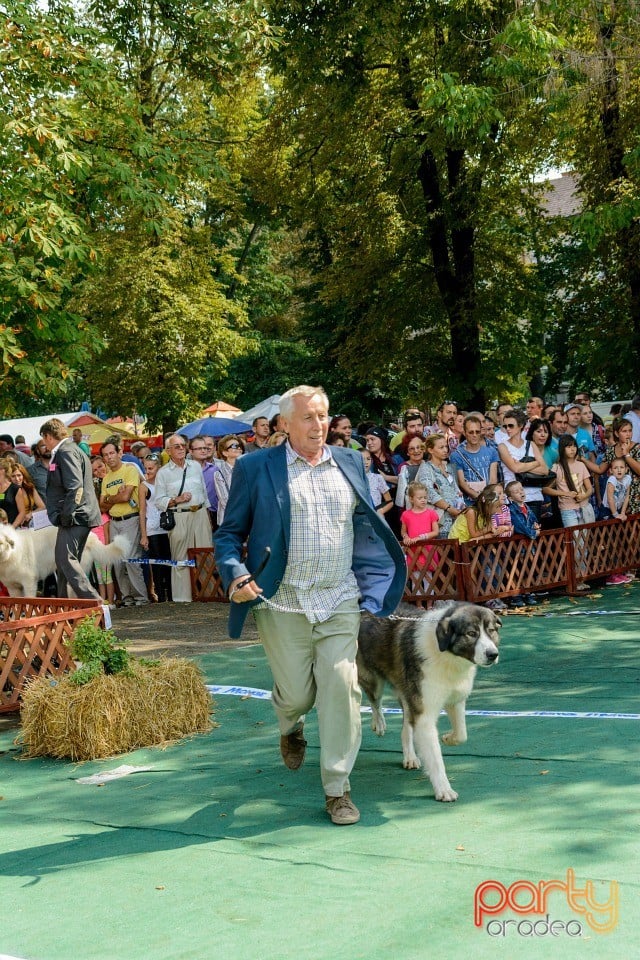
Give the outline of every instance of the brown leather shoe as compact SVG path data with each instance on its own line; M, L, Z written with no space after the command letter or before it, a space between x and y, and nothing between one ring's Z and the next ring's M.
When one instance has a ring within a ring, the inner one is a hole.
M360 813L351 800L350 792L345 792L341 797L326 797L326 809L333 823L337 825L350 825L358 822L360 818Z
M303 736L303 726L287 735L282 735L280 739L280 751L285 764L290 770L297 770L302 766L304 759L307 742Z

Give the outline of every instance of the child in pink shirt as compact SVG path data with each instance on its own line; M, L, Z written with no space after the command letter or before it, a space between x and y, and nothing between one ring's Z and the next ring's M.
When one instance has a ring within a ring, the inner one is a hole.
M436 569L438 556L432 547L425 547L425 543L439 536L439 519L436 511L428 507L427 489L424 484L414 481L407 487L407 495L412 508L401 513L401 533L403 545L407 548L407 561L411 566L417 556L417 566L423 568L428 562L428 568L431 572Z

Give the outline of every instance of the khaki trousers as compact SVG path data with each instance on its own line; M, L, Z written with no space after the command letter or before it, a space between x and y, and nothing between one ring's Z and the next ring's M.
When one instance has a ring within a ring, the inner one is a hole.
M187 549L195 547L211 547L211 528L207 510L204 506L196 512L176 510L174 514L176 523L174 529L169 532L171 555L172 560L187 560ZM174 602L192 602L190 567L172 567L171 572L172 598Z
M321 778L326 796L339 796L350 789L349 780L361 742L361 692L357 682L356 654L360 616L358 603L356 599L343 602L325 622L311 624L303 614L278 612L260 604L254 609L255 619L273 676L272 700L281 734L285 735L294 731L304 719L305 714L315 703L319 724Z
M142 566L135 564L127 564L119 559L114 565L114 571L122 596L132 596L137 599L148 601L148 594L144 578ZM142 556L142 549L140 543L140 531L139 516L132 516L119 521L112 521L110 525L110 536L112 541L118 535L125 536L129 542L129 547L126 557L135 558Z

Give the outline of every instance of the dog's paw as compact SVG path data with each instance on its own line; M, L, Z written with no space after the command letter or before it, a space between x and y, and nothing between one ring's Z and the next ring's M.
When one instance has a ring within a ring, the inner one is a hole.
M419 759L415 754L409 754L404 756L403 761L403 765L404 769L420 769L421 764Z
M446 788L435 789L435 800L443 802L455 802L458 798L458 794L448 784Z
M455 746L459 745L465 741L457 738L453 731L448 731L443 734L441 738L444 745L451 746Z
M378 736L383 737L386 731L386 722L384 716L381 714L372 716L371 727L372 731Z

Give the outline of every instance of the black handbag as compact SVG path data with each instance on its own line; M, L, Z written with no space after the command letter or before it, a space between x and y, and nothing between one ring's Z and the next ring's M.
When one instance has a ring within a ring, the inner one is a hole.
M167 509L161 512L159 521L161 529L165 531L170 531L174 529L176 524L175 517L175 510L167 508ZM186 477L186 465L183 471L183 476L179 492L177 496L181 495L183 490Z
M516 474L516 479L520 481L522 485L528 487L541 488L552 484L556 478L554 473L549 473L546 475L541 475L529 472ZM528 454L530 444L528 441L525 451L525 456L519 461L522 463L536 463L536 459Z
M174 510L168 509L161 512L159 522L161 529L169 531L175 528L175 521Z

